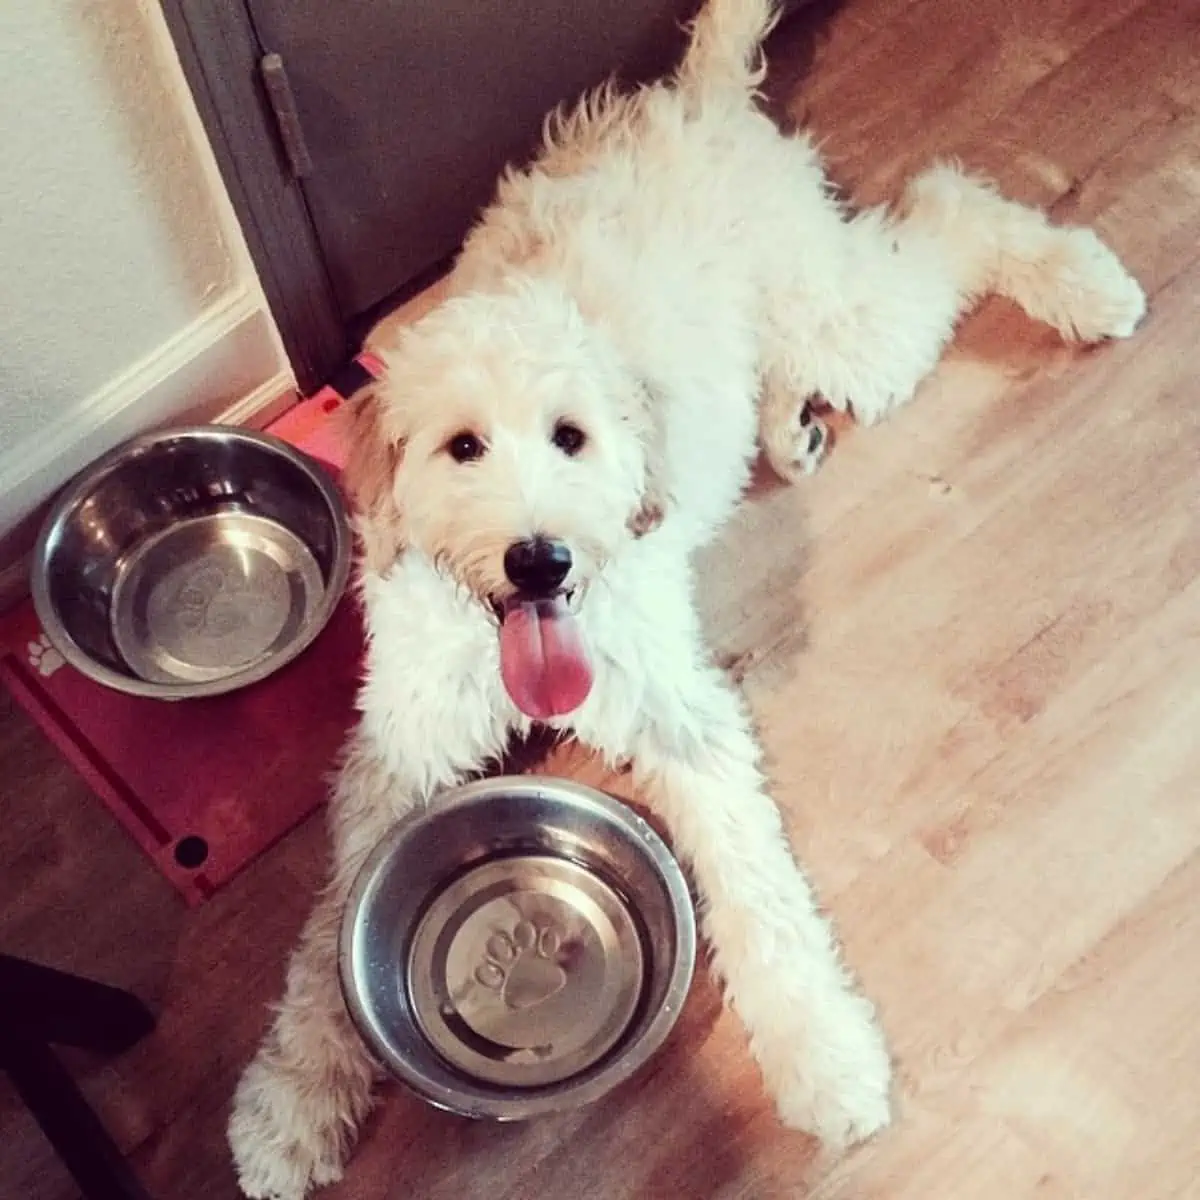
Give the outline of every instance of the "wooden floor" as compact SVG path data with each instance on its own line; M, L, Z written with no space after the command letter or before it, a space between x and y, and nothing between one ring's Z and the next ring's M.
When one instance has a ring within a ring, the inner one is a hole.
M1152 315L1132 343L1074 352L998 303L979 313L916 404L878 430L845 432L827 468L802 489L763 488L703 569L715 639L760 716L795 844L837 920L851 960L880 1008L899 1062L898 1116L893 1130L839 1164L820 1161L806 1137L780 1131L761 1095L737 1026L707 982L698 983L675 1039L638 1085L586 1112L513 1129L459 1122L392 1094L334 1200L796 1200L992 1200L1160 1200L1200 1196L1200 87L1200 6L1192 0L848 0L811 40L806 30L784 31L773 76L776 100L820 130L836 173L855 196L875 200L935 153L989 170L1011 194L1099 227L1148 287ZM234 1077L254 1046L323 861L322 831L314 820L200 911L187 914L22 718L0 708L0 946L138 988L162 1014L159 1034L115 1065L71 1059L101 1112L161 1200L231 1200L236 1195L221 1132ZM0 1195L21 1200L65 1200L73 1191L8 1093L0 1091Z

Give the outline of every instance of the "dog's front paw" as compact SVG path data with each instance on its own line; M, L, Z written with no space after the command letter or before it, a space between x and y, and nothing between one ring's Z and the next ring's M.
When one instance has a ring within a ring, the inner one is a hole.
M241 1190L252 1200L303 1200L311 1189L338 1181L342 1176L346 1120L335 1107L336 1090L325 1092L318 1086L302 1087L302 1081L260 1059L250 1065L238 1086L227 1133Z
M847 992L818 1015L809 1006L786 1037L787 1047L772 1039L772 1047L763 1046L760 1054L765 1080L784 1125L810 1133L832 1150L842 1150L868 1138L887 1127L891 1119L892 1063L881 1031L875 1020L873 1008L863 997Z

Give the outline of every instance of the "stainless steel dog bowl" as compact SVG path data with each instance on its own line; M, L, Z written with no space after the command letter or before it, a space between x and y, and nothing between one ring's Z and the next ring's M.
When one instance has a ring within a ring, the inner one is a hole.
M511 776L484 780L440 797L400 825L374 850L357 879L342 922L339 958L343 991L356 1028L387 1069L433 1105L471 1117L513 1121L592 1102L628 1078L660 1047L679 1015L691 980L695 953L695 921L683 872L656 832L626 806L593 789L545 777Z
M58 498L42 527L34 558L31 587L38 617L50 642L83 674L120 691L168 700L214 695L260 680L297 656L325 625L347 582L351 542L345 510L337 490L318 465L275 437L232 427L187 427L136 438L97 461Z

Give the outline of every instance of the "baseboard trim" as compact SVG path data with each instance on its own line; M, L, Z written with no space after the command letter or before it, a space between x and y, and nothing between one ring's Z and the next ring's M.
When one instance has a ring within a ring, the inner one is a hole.
M240 426L260 430L272 423L297 401L298 395L291 372L280 372L214 417L214 423Z
M71 477L116 444L140 432L182 421L210 421L228 411L240 412L263 388L285 390L292 385L271 318L259 290L246 284L232 290L229 295L167 341L78 404L64 410L33 436L5 446L0 456L0 536L13 529Z
M48 502L42 502L13 529L0 539L0 615L24 600L29 595L29 575L32 559L32 548ZM257 429L265 428L286 411L298 398L293 376L290 371L280 371L231 404L209 415L205 420Z

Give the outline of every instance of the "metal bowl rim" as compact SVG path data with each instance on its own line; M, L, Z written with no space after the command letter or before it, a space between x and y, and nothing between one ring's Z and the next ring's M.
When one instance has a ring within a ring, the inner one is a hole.
M94 681L130 695L169 701L210 697L238 690L267 678L299 656L323 631L346 588L351 567L352 541L347 509L339 490L311 457L273 434L232 425L194 424L172 427L127 439L91 463L55 498L40 527L33 554L30 579L33 604L40 626L51 644L73 668ZM334 535L334 551L329 580L314 618L284 650L232 675L200 683L158 684L118 672L97 661L79 646L61 621L50 598L48 576L50 543L74 508L89 495L99 481L129 459L170 441L202 441L217 438L244 442L276 454L303 472L312 481L331 516Z
M373 849L356 876L339 926L338 967L343 998L358 1033L394 1076L434 1107L457 1114L506 1122L525 1120L565 1109L582 1107L609 1093L636 1073L663 1044L676 1024L694 974L697 939L695 916L684 871L668 846L648 822L626 804L607 793L574 781L546 775L509 775L484 778L436 796L429 805L405 815ZM644 853L667 894L675 935L675 952L661 1006L631 1041L619 1046L614 1057L578 1077L541 1087L490 1094L486 1085L469 1086L470 1077L463 1074L463 1088L434 1084L410 1068L407 1060L377 1035L355 982L353 970L355 936L364 895L377 882L382 865L393 856L435 805L438 816L487 801L490 797L524 792L549 793L552 799L585 808L621 830Z

